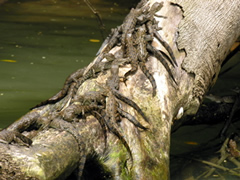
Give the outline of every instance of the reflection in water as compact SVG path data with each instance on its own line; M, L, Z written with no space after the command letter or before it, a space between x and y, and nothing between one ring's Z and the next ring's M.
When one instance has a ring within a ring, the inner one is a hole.
M4 127L27 112L29 108L50 97L60 90L65 79L68 75L92 61L102 41L98 25L96 18L89 8L85 5L83 1L74 0L66 1L42 0L37 1L31 0L19 1L8 1L0 5L0 86L0 127ZM100 12L108 32L111 27L115 27L121 23L125 15L129 10L128 6L132 6L133 2L126 4L121 3L121 7L117 2L95 0L91 1L97 10Z

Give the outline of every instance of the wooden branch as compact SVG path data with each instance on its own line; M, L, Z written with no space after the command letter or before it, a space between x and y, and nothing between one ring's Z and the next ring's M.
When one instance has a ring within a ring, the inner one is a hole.
M34 141L30 147L15 145L7 145L0 142L0 162L2 167L1 170L1 177L6 179L10 178L17 179L35 179L55 179L60 177L63 179L71 174L77 167L81 158L81 152L85 150L90 154L90 152L94 151L102 155L105 148L104 145L103 131L97 131L100 127L98 122L94 118L90 117L87 119L88 123L83 122L79 122L75 124L69 123L65 121L62 122L58 119L54 119L51 123L51 128L40 131L32 140ZM81 138L88 142L86 147L83 150L79 144L79 140L74 134L81 134ZM14 174L8 172L12 170ZM10 164L5 162L7 161L12 163ZM88 130L92 128L92 131Z
M204 95L214 84L217 80L221 65L229 52L230 48L239 36L240 25L237 17L240 12L238 9L239 3L236 1L226 2L222 0L216 4L212 1L206 1L202 2L198 1L186 1L176 0L175 2L179 4L182 8L184 17L179 26L179 37L177 41L178 47L186 52L186 57L182 63L182 68L194 77L194 81L191 98L196 102L195 106L197 111L199 102L201 102Z
M240 34L239 9L240 1L209 1L205 3L198 1L176 1L172 3L165 1L162 9L154 16L162 30L158 31L164 40L170 45L177 60L178 68L170 65L176 84L171 78L165 68L155 57L151 56L145 65L153 75L157 85L157 95L152 98L152 86L140 69L124 83L120 83L120 93L132 100L139 106L149 119L149 124L132 108L126 104L121 102L121 108L137 118L148 130L142 130L136 127L126 119L122 117L119 127L131 151L133 158L132 162L127 150L116 136L108 131L106 149L105 147L103 130L96 119L92 118L75 122L66 122L58 124L61 120L51 117L69 103L71 96L67 96L57 103L40 107L30 112L15 123L9 126L7 130L16 131L26 133L29 129L40 128L40 132L32 139L33 143L30 147L0 144L4 156L0 156L0 162L4 163L8 159L18 171L27 176L42 179L64 178L77 167L83 152L88 156L97 155L100 165L110 172L112 178L117 179L169 179L169 156L171 125L183 116L196 113L204 95L217 79L221 64L231 46ZM100 83L105 83L111 72L107 71L96 78L85 81L79 88L76 96L80 96L93 89L98 89ZM166 50L158 40L154 38L152 45L167 54ZM123 77L125 73L129 71L131 65L125 65L119 68L119 76ZM124 50L116 46L110 52L118 56L123 56ZM152 0L143 2L152 4L160 1ZM8 170L4 168L1 173L6 175ZM92 67L98 58L88 66ZM42 125L49 124L49 129ZM80 145L84 141L84 148Z

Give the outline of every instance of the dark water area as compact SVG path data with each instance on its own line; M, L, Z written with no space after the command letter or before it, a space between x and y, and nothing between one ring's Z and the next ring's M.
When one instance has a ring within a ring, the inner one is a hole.
M0 128L5 127L26 113L33 106L57 93L62 87L67 76L76 70L85 66L90 63L93 59L102 42L102 38L96 17L83 1L77 0L61 1L47 0L23 0L19 1L11 0L0 5ZM125 1L95 0L91 2L100 14L106 27L106 34L110 33L110 29L122 23L123 19L133 5L136 4L136 0Z
M23 115L33 106L57 93L62 87L67 76L78 69L87 65L94 59L95 55L102 43L102 38L96 17L82 0L23 0L19 1L11 0L8 1L0 0L0 128L4 128ZM203 124L198 126L186 126L181 128L172 135L171 154L175 156L184 153L194 151L210 139L218 134L224 124L212 125ZM123 1L119 0L115 1L109 0L91 0L91 2L101 15L108 35L110 29L120 25L131 7L135 6L138 1L134 0ZM240 64L238 64L240 56L238 52L232 59L223 69L224 70L230 67L234 67L233 69L219 78L216 84L210 92L216 95L224 95L235 94L230 90L237 86L240 87ZM171 163L173 171L182 166L173 157ZM240 128L239 124L234 126Z

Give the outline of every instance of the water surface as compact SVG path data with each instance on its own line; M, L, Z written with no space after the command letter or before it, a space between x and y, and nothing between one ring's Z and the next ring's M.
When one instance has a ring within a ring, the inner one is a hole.
M24 0L18 1L12 0L0 5L0 128L5 127L29 111L30 108L42 101L47 99L59 91L62 87L67 76L76 70L85 66L91 62L100 46L102 41L97 19L83 1L71 0L66 1L62 0ZM214 136L218 133L222 126L217 126L201 125L197 127L184 127L172 136L171 153L175 155L185 152L189 152L199 147L205 141ZM121 24L130 7L136 5L136 0L125 1L97 0L90 0L95 8L100 12L108 34L111 28ZM223 95L232 94L231 88L240 86L239 76L240 78L239 63L232 71L225 74L218 80L216 86L212 89L212 93L219 95ZM231 66L235 64L239 61L239 55L234 57L227 66ZM194 142L197 144L187 144L183 142ZM170 162L174 164L178 165L177 162Z
M99 29L98 22L95 16L83 1L73 0L68 1L40 0L28 0L14 1L12 0L0 5L0 127L5 127L18 118L25 114L33 106L57 93L62 87L67 76L76 70L85 66L91 62L100 46L102 41L102 37ZM131 6L135 3L134 0L126 2L105 0L93 0L92 3L99 12L106 27L106 34L110 33L110 29L122 23L123 19Z

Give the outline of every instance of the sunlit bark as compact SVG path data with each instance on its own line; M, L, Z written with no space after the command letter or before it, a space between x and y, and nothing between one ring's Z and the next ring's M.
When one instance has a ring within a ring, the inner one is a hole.
M111 133L107 133L107 145L105 150L103 133L97 120L91 117L74 124L76 130L86 145L86 152L88 156L97 155L99 163L108 171L114 179L124 179L128 178L137 179L169 179L169 156L171 125L180 118L185 115L195 114L201 103L203 96L216 81L222 62L227 55L230 48L240 34L240 3L238 0L228 1L189 1L185 0L179 1L175 0L175 2L164 1L164 6L157 14L165 17L155 17L163 29L158 31L162 37L166 40L171 47L177 60L178 67L171 67L175 79L177 84L170 79L169 74L160 62L155 57L150 57L147 66L153 74L157 84L157 95L152 98L152 88L150 83L140 70L135 74L129 78L126 84L120 82L120 92L131 99L138 104L150 120L147 124L134 110L127 105L123 105L123 109L136 116L139 121L149 129L145 131L138 129L126 119L122 119L120 125L126 140L129 145L133 155L133 164L129 158L128 153L117 138ZM0 162L3 163L6 158L15 166L20 168L15 168L17 172L21 172L31 177L42 179L53 179L59 176L66 177L77 167L80 156L82 150L77 142L70 123L66 123L63 128L59 126L55 118L55 129L44 129L33 138L33 144L29 147L0 144ZM20 126L16 124L27 124L29 119L37 119L45 117L46 121L53 111L68 101L67 97L54 105L48 105L32 111L27 114L17 122L10 125L7 129L23 132L26 126ZM78 90L77 96L97 86L97 82L104 83L109 75L109 72L105 75L100 76L95 79L86 81ZM153 45L162 51L166 51L158 41L154 39ZM130 65L120 68L120 77L130 69ZM112 50L113 53L122 53L119 47ZM2 168L1 173L7 176L7 168ZM161 1L151 0L150 4Z

